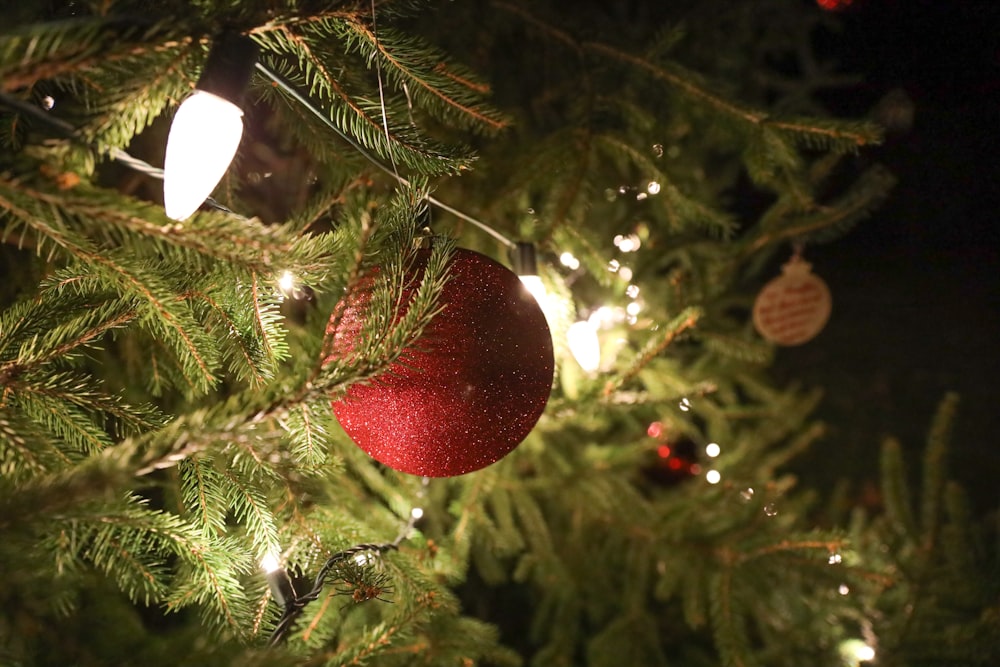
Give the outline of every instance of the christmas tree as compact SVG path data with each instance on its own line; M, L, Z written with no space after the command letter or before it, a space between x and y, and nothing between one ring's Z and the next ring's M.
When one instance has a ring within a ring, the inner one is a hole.
M7 665L211 664L324 665L688 665L995 664L1000 638L995 532L983 528L945 469L948 433L959 402L948 395L932 419L921 475L912 477L896 440L884 441L878 506L858 502L855 489L800 489L788 467L796 455L817 442L837 456L813 414L819 389L775 384L768 371L778 343L803 342L823 325L825 298L806 320L754 318L755 298L780 269L847 233L888 195L894 178L864 155L881 137L873 122L827 116L815 95L850 80L814 48L816 34L833 28L831 15L802 2L560 2L485 1L271 2L93 0L85 2L8 3L0 36L0 245L5 279L0 296L0 600L0 663ZM503 264L542 287L535 302Z

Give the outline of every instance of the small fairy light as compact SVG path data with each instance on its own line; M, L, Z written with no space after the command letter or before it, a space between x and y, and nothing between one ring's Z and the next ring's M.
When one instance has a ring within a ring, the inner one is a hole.
M850 591L850 590L849 586L845 584L841 584L838 588L838 593L843 596L849 595Z
M623 308L608 306L601 306L591 313L588 319L597 328L609 328L620 323L626 319L626 314Z
M364 567L375 562L375 555L368 551L361 551L356 554L353 557L354 562L360 567Z
M629 316L636 317L641 310L641 304L634 301L629 303L626 307L626 312Z
M630 299L635 299L639 296L640 290L638 286L634 284L630 284L626 289L626 294Z
M51 110L55 105L55 99L51 96L47 95L42 98L41 105L43 109L47 110Z
M648 196L649 195L645 192L640 192L636 194L636 200L640 201L645 200Z
M874 648L866 644L865 644L856 650L855 654L860 661L865 662L874 660L876 653Z
M841 553L835 552L829 555L828 562L830 565L834 565L842 563L842 558Z
M287 295L291 295L295 288L296 280L294 275L289 271L284 271L278 280L278 285L281 291Z
M577 270L580 266L580 261L570 252L567 251L560 254L559 260L561 264L571 270Z
M705 475L706 481L710 484L718 484L721 479L721 474L718 470L712 469L707 471Z
M721 452L720 446L716 443L713 442L706 445L705 449L705 453L707 457L713 458L717 457Z
M664 429L663 423L659 421L651 422L647 428L647 435L652 438L658 438L663 435Z
M876 652L874 648L864 641L860 639L850 639L842 642L839 646L839 651L845 662L853 667L858 667L861 663L874 661L876 657Z
M631 280L634 274L632 269L627 266L622 266L619 271L619 276L622 280L627 282Z
M647 192L651 195L655 195L659 193L661 189L661 185L656 181L650 181L647 185Z
M749 503L753 499L755 492L752 487L747 487L740 492L740 497L741 501L745 503Z
M415 507L411 509L410 515L413 520L418 520L422 518L424 514L424 510L419 507Z
M684 397L679 401L678 408L682 411L686 412L691 410L691 404L688 398Z
M619 261L613 259L608 262L607 269L610 272L618 272L621 267L621 265Z

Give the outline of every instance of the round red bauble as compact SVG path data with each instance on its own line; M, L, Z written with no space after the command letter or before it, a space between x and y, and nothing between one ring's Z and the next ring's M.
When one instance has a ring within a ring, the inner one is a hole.
M353 441L373 458L394 469L417 475L436 477L456 476L486 467L508 454L527 436L543 412L551 390L554 368L553 347L550 331L540 307L513 272L487 256L465 249L456 249L448 265L448 279L440 297L441 312L436 315L414 348L372 383L354 385L333 406L339 422ZM334 334L334 351L351 350L366 309L367 297L363 290L349 300ZM423 273L430 251L421 249L416 258L397 316L405 312Z

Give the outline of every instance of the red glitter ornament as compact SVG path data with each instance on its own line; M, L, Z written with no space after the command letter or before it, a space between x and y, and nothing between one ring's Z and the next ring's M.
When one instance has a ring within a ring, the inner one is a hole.
M544 410L552 385L554 366L552 338L541 308L512 271L484 255L465 249L456 249L449 263L447 282L440 297L441 312L436 315L413 350L372 383L352 386L333 406L342 427L360 448L386 466L411 474L438 477L455 476L486 467L509 453L527 436ZM351 350L366 310L367 296L363 291L350 299L334 333L334 352ZM405 312L426 266L429 250L419 250L397 317Z

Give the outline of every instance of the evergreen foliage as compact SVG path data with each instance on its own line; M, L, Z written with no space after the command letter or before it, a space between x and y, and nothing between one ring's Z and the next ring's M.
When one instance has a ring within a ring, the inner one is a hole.
M845 641L865 639L885 665L989 665L1000 655L996 532L979 526L944 464L956 399L947 396L931 428L919 497L911 496L898 442L883 446L883 513L819 502L818 492L797 489L786 464L826 432L812 417L819 391L774 385L766 371L774 352L748 324L752 295L788 246L833 241L874 210L892 188L892 175L855 157L881 137L873 123L826 117L810 93L845 80L807 48L822 20L805 2L582 3L568 16L564 4L513 0L277 2L91 0L12 6L0 34L0 308L0 664L475 665L842 665ZM505 260L506 245L469 222L485 221L503 238L536 242L543 259L558 366L548 409L526 441L505 459L476 473L428 482L383 468L352 444L336 422L330 401L405 360L437 313L453 242ZM164 217L155 168L136 173L115 162L124 150L157 165L172 111L193 88L214 38L225 28L246 33L262 48L246 105L248 130L238 157L209 205L181 224ZM301 595L320 573L321 591L274 646L269 639L283 618L259 565L275 553ZM564 342L572 321L601 315L601 369L587 374ZM368 310L356 347L340 350L332 334L348 300L363 291ZM432 257L404 316L395 316L418 245L430 244ZM666 464L700 458L685 476ZM578 269L558 264L562 252L579 259ZM707 443L720 443L718 458L703 455Z

